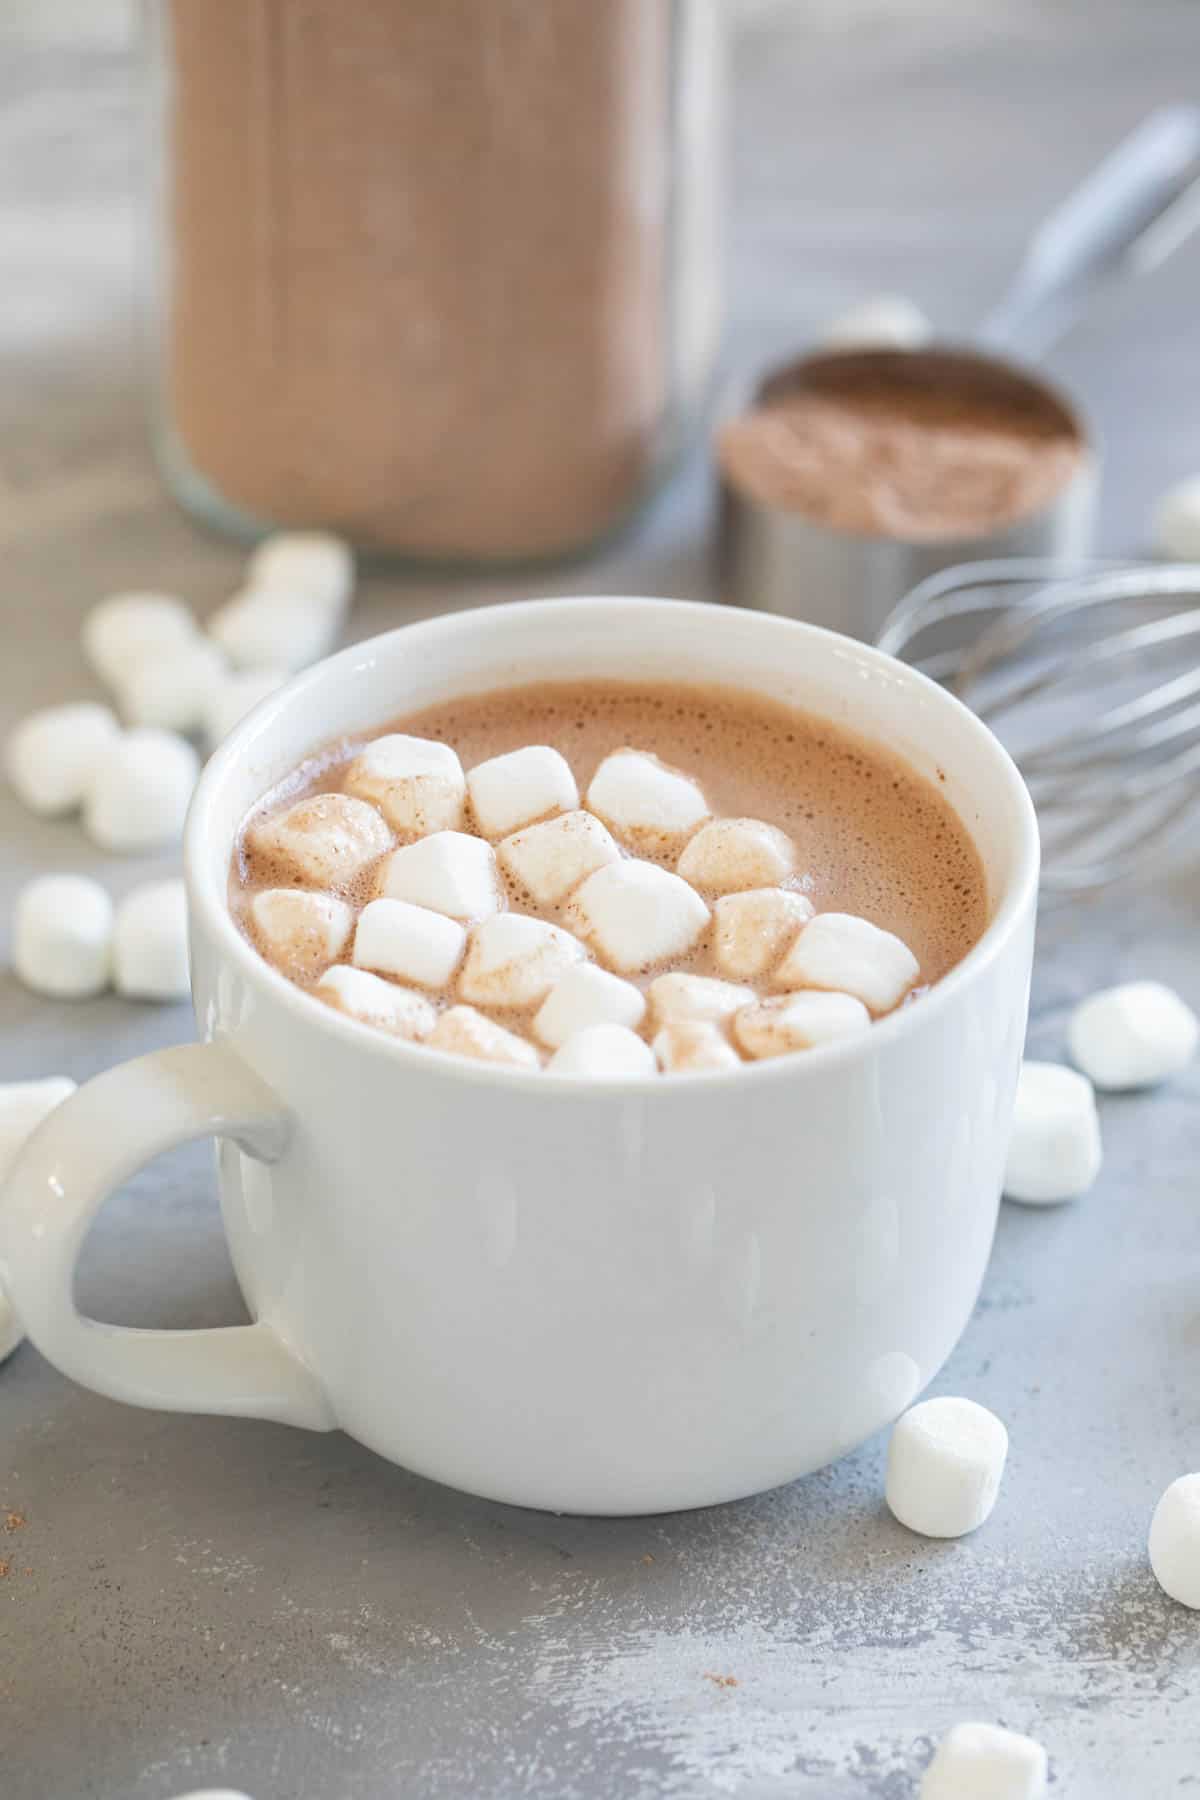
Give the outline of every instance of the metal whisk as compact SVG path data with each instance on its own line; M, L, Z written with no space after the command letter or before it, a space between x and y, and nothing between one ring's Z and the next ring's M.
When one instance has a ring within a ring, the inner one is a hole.
M1200 565L1095 563L1065 572L1059 564L1016 559L963 565L923 580L892 612L878 639L879 646L945 683L999 734L1020 766L1035 801L1043 831L1043 889L1047 895L1079 896L1128 878L1160 873L1197 845L1188 828L1200 819Z

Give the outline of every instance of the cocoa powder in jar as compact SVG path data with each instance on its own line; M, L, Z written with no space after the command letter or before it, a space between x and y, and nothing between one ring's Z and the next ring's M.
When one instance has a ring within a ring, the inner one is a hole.
M169 0L169 290L166 302L163 393L171 460L202 480L228 506L261 522L331 526L365 546L406 554L485 560L553 554L602 535L638 498L660 451L670 389L665 311L670 220L671 0L438 0L436 6L381 0Z

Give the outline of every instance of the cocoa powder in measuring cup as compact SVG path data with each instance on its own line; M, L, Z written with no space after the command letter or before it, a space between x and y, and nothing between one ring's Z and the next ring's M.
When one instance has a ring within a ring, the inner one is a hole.
M1005 364L972 354L933 349L928 351L870 351L816 356L783 371L764 386L751 409L722 428L716 445L722 473L733 488L758 504L798 513L832 530L920 543L981 537L1041 510L1069 485L1088 452L1076 420L1050 389Z

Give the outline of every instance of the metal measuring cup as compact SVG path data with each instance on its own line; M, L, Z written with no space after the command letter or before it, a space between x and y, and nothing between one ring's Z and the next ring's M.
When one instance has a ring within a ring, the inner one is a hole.
M1002 384L1056 418L1081 448L1075 471L1045 504L997 530L925 541L836 530L789 509L765 503L727 478L722 478L719 551L724 597L731 602L806 620L873 641L891 610L918 582L951 565L1014 556L1072 562L1090 553L1100 454L1094 433L1073 401L1026 364L1060 339L1098 292L1120 278L1137 277L1157 268L1200 221L1200 108L1178 106L1153 114L1097 168L1036 232L1011 287L979 328L978 347L948 345L909 350L827 350L774 369L757 385L752 405L840 372L905 365L915 377L960 393L975 384Z

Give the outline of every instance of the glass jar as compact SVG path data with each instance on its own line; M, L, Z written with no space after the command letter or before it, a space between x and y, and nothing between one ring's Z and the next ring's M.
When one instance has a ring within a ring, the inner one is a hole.
M296 525L336 529L364 550L423 560L492 564L549 557L582 548L611 533L654 486L704 404L718 331L719 122L723 63L718 0L149 0L154 143L153 433L165 480L191 512L245 536Z

